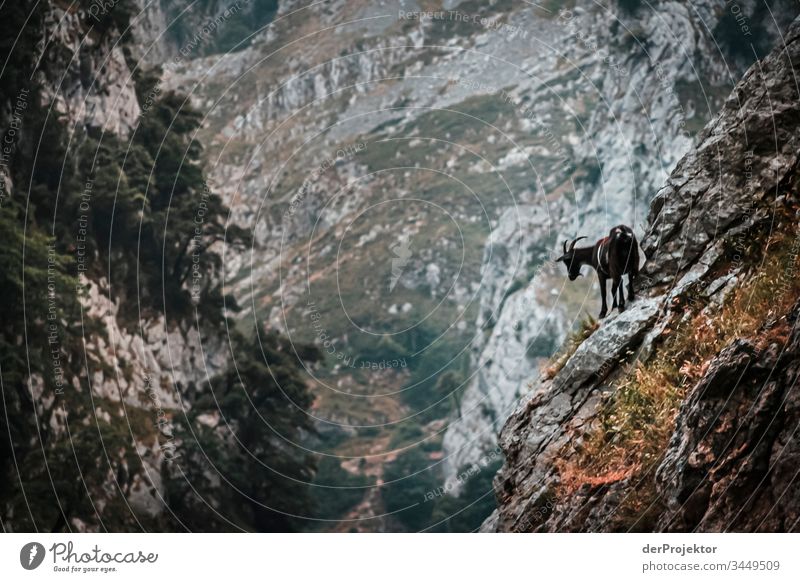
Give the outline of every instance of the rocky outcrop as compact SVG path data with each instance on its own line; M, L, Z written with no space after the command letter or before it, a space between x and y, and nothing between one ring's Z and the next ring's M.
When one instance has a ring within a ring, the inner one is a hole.
M497 228L516 249L540 248L540 253L529 256L523 264L538 264L533 275L520 272L515 252L490 253L497 246L495 233L487 243L485 268L490 274L481 289L481 311L475 328L491 330L486 341L479 336L474 348L473 362L477 370L464 395L461 417L453 422L445 437L447 475L454 475L460 466L469 464L494 445L497 429L513 408L513 402L537 376L542 360L554 350L543 338L551 338L557 347L576 319L575 308L558 293L559 278L545 251L557 251L561 241L579 234L600 237L618 223L632 224L640 235L644 232L644 213L652 197L691 146L697 130L716 113L721 102L718 92L726 90L741 73L736 62L727 60L708 31L715 29L725 12L725 2L708 1L695 3L659 2L631 13L601 9L580 3L553 16L561 34L551 41L584 74L571 83L585 91L582 103L567 99L568 110L578 106L593 110L584 127L560 128L556 141L578 169L568 177L576 200L547 201L547 219L530 225L510 210L501 216ZM520 88L519 95L535 103L546 101L549 93L570 94L572 90L557 62L550 71L546 60L535 71L547 79L540 87ZM558 160L536 166L543 169L541 196L560 188L553 178ZM556 114L542 107L531 131L552 127ZM742 7L748 15L757 13L757 2ZM771 27L772 42L776 42L777 29ZM709 221L715 215L697 212ZM521 277L524 285L512 284Z
M796 435L800 424L800 397L796 388L800 358L800 303L797 303L785 320L792 330L787 342L775 342L761 349L750 340L738 340L719 354L704 378L693 387L679 412L674 435L656 476L657 485L665 506L656 527L664 531L791 531L796 529L800 518L800 485L796 482L800 445Z
M151 398L157 395L161 407L175 411L181 407L180 396L190 389L201 386L207 379L226 369L228 352L224 338L213 335L202 336L197 327L187 324L168 324L163 314L140 321L133 331L120 321L119 304L109 299L107 282L103 279L97 283L84 279L87 291L83 302L87 316L103 324L103 333L89 336L86 343L87 357L95 365L90 385L94 394L111 402L123 402L133 407L152 406Z
M140 109L135 91L133 77L117 35L88 30L85 10L64 10L54 3L46 16L44 37L40 49L47 59L37 54L38 75L43 78L44 98L53 104L53 108L72 123L82 128L94 128L126 137L138 120Z
M475 176L487 181L498 172L509 182L487 196L493 206L489 233L476 243L485 246L483 266L460 272L458 286L466 292L443 305L462 309L473 288L478 288L478 317L465 323L464 335L471 335L471 374L444 437L444 472L449 479L496 446L498 429L543 362L574 324L581 306L558 299L560 280L547 260L562 239L580 233L598 237L620 222L633 224L641 235L647 204L747 67L720 49L712 33L729 9L725 0L652 2L630 12L613 3L606 8L580 0L562 12L519 3L446 2L445 9L484 21L459 20L444 11L439 19L415 20L378 4L281 2L275 22L244 51L183 62L168 72L164 86L184 89L209 113L202 137L209 149L211 183L231 202L233 222L254 228L257 259L230 257L231 290L275 328L307 335L308 324L295 316L307 292L304 266L285 260L295 247L326 269L334 247L306 248L307 236L323 237L367 207L387 197L427 191L419 172L378 172L348 157L318 171L341 150L363 141L367 159L381 141L430 134L430 113L454 110L483 99L484 108L468 109L482 125L496 108L511 110L493 128L479 127L465 140L446 130L434 136L441 140L482 143L482 161L463 156L463 152L436 152L420 139L413 156L394 151L396 165L429 167L466 181ZM780 38L784 18L797 9L789 2L781 2L777 27L755 0L745 0L737 5L753 25L758 21L771 43ZM464 225L484 220L482 212L449 207ZM429 262L447 268L449 259L435 254ZM326 330L345 342L348 329ZM297 29L310 31L303 43L295 42ZM345 196L332 196L351 183L358 184ZM378 312L391 309L371 296ZM408 277L424 281L424 271ZM452 130L472 123L461 119Z
M648 272L658 282L667 282L688 265L692 264L720 234L729 230L733 224L747 218L772 194L771 189L785 181L788 174L796 170L798 143L797 126L800 121L796 105L797 89L792 81L794 40L793 28L769 59L751 68L727 100L720 114L700 133L698 146L682 160L653 201L648 220L648 232L642 245L650 260ZM720 162L724 162L729 171L721 171Z
M797 375L798 305L778 313L781 294L795 293L788 283L775 289L775 307L755 336L735 339L700 366L675 414L673 433L657 461L645 471L586 482L574 490L566 488L562 468L579 458L590 431L597 430L598 414L636 362L646 365L666 349L667 339L687 316L687 305L701 301L701 313L712 321L729 294L759 271L737 252L745 238L762 251L771 232L766 223L796 241L794 210L798 202L800 119L800 98L793 72L800 64L800 21L795 21L778 47L749 70L716 117L698 136L697 146L681 160L652 203L642 246L649 260L645 269L647 296L630 305L629 310L606 321L580 346L553 379L540 382L520 403L504 427L500 442L507 459L494 484L500 508L484 525L486 531L625 531L632 530L771 531L796 529L800 485L796 479L798 413L794 385ZM785 277L793 277L797 254L796 242L790 246ZM630 504L631 497L642 490L649 491L644 507ZM793 218L781 222L781 212Z

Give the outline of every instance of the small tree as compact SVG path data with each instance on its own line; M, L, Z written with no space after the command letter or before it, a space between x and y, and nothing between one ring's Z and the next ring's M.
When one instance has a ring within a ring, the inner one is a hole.
M170 505L181 520L192 529L209 530L293 531L300 528L300 522L292 516L310 515L312 506L308 488L314 476L314 459L297 445L304 435L315 431L308 410L314 400L299 372L290 343L274 334L265 334L260 340L236 335L231 345L235 367L211 381L206 392L194 405L190 414L178 424L178 435L182 441L180 459L176 461L170 486ZM199 415L220 414L220 424L213 428L197 422Z

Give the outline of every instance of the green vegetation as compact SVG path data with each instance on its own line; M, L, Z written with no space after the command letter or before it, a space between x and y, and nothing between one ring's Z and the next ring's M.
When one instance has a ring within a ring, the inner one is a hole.
M458 497L449 494L440 479L436 468L421 448L413 448L401 454L396 461L388 465L385 474L387 484L380 489L388 512L397 512L392 516L409 531L462 532L475 531L495 508L496 504L491 481L503 462L498 458L459 472L458 477L462 488Z
M475 532L496 507L496 503L493 487L493 478L502 466L502 459L498 459L476 470L464 481L462 491L458 497L447 495L438 498L431 516L431 521L434 525L430 530L436 532ZM462 470L461 475L469 474Z
M465 387L464 383L465 375L469 362L469 357L466 351L458 355L459 345L444 338L435 343L432 343L436 336L428 333L424 326L418 326L419 332L412 334L417 344L423 346L427 345L431 346L414 359L410 377L402 394L403 401L414 411L424 411L419 417L421 422L445 417L450 413Z
M314 518L329 520L337 520L343 518L365 495L374 484L374 480L360 474L353 474L342 468L340 460L334 457L325 456L319 461L313 484ZM327 524L321 524L322 528Z
M3 176L0 212L0 228L4 234L4 243L0 248L0 322L0 371L3 389L3 412L0 416L0 431L11 438L2 440L1 459L0 497L7 506L16 506L19 513L19 529L33 526L33 516L28 517L12 461L23 462L31 488L49 489L49 482L45 481L48 458L52 460L51 452L42 452L31 439L40 429L35 419L35 410L27 380L31 371L41 374L44 390L50 393L61 387L62 376L57 373L66 361L66 351L74 342L60 322L75 311L74 280L67 271L70 260L47 229L47 225L32 218L41 195L56 178L57 160L52 160L39 172L31 172L32 156L38 135L22 129L40 125L43 115L38 106L39 88L30 83L31 60L38 37L34 32L43 25L44 9L31 10L27 4L13 3L0 6L0 20L10 33L0 35L1 42L9 60L0 88L0 102L18 110L17 129L12 132L8 114L3 115L3 140L10 139L14 146L8 164L8 176ZM58 509L44 504L37 518L46 529L53 529L58 523ZM31 197L27 209L22 187L30 187ZM47 155L52 142L44 139L43 146ZM23 336L27 342L28 350L19 349ZM14 47L16 33L20 30L24 31ZM30 14L31 27L22 26ZM16 188L12 191L9 186L9 178ZM56 475L55 487L62 483ZM21 99L26 106L17 106ZM52 349L47 343L52 339Z
M628 14L634 14L641 8L643 4L643 0L618 0L619 5L622 10Z
M233 336L231 358L235 365L225 373L213 379L207 389L196 400L189 414L176 423L176 435L182 441L181 458L175 461L177 471L167 485L170 507L182 524L192 530L221 531L241 529L249 531L295 531L306 525L291 516L307 515L312 504L309 485L314 477L314 458L290 445L300 441L304 433L314 432L311 418L305 413L313 401L293 360L291 342L270 333L259 339ZM220 424L213 428L197 421L199 416L220 414Z
M417 423L412 421L400 423L397 429L393 432L389 443L391 449L395 449L408 446L413 446L424 438L424 432L421 426Z
M393 513L395 518L409 531L419 531L430 525L433 508L433 503L425 501L426 495L438 487L437 479L430 467L431 463L424 452L419 448L412 448L398 456L397 460L387 465L385 472L385 478L386 484L382 487L381 492L387 512Z
M314 475L314 458L285 452L282 438L298 441L314 430L305 412L313 401L287 343L270 334L231 335L236 367L212 379L209 387L176 386L192 412L174 419L181 444L179 460L164 465L169 508L181 521L133 513L126 500L135 481L144 477L138 442L151 446L167 437L156 423L154 410L100 397L89 382L97 369L112 378L116 372L97 359L95 339L106 341L104 322L92 319L80 305L79 273L91 280L108 279L111 299L120 306L119 322L134 329L154 315L164 314L170 327L191 319L196 310L203 334L224 334L225 316L216 243L248 244L247 232L223 225L229 210L207 186L200 166L201 148L194 136L201 118L179 94L153 92L159 72L137 73L136 91L143 114L127 142L112 134L83 128L81 122L71 135L65 121L48 108L44 84L59 78L71 57L58 41L43 44L44 18L51 7L48 3L17 2L0 5L1 43L9 57L0 88L2 134L13 142L0 197L0 227L6 238L0 250L0 370L3 392L0 432L11 436L0 441L0 503L3 523L13 524L15 531L65 531L81 523L87 528L120 531L145 529L266 530L299 529L288 513L307 514L312 506L307 487ZM97 22L88 22L97 32L115 37L126 24L136 3L121 0ZM196 419L218 409L231 424L215 430ZM318 359L317 350L300 347L305 360ZM203 494L203 502L184 488L190 482ZM13 127L7 112L22 102ZM131 379L127 363L118 362L124 377ZM235 301L227 297L226 308L236 309ZM42 45L47 51L34 63Z

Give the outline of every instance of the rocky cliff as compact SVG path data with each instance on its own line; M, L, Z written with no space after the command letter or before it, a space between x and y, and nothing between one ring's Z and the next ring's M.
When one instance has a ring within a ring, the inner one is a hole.
M4 476L0 513L5 531L50 530L88 531L168 527L167 460L175 455L173 418L191 409L197 388L229 367L227 343L190 318L148 307L149 285L128 287L124 271L127 258L102 247L101 231L114 223L114 212L103 214L106 201L115 204L117 236L124 236L124 221L135 218L144 223L144 193L138 198L139 212L126 206L129 182L142 175L116 164L123 158L104 159L105 148L130 138L128 154L136 159L133 136L158 95L137 95L140 76L137 41L147 36L136 20L136 5L130 2L98 3L20 3L3 11L4 37L19 40L7 50L12 65L3 70L3 80L18 92L2 103L0 126L12 145L3 156L3 170L18 179L3 179L2 210L13 213L17 207L28 207L8 225L27 229L24 237L7 241L12 253L22 251L23 263L4 258L4 275L12 279L20 271L27 284L18 297L9 292L14 311L4 318L1 336L13 336L14 352L3 351L4 406L10 443L4 442L2 460ZM49 224L47 258L37 257L35 250L42 224ZM24 379L18 378L20 351L28 352ZM47 311L40 311L37 296L47 292ZM117 171L107 183L100 178L100 170ZM38 497L36 507L28 507L26 495ZM141 262L136 270L144 277L149 268ZM34 274L47 273L44 284ZM45 321L47 336L39 335Z
M74 153L89 143L135 140L143 121L156 117L157 103L174 88L186 94L200 112L196 135L204 145L204 173L230 209L228 228L245 227L255 238L250 249L226 248L221 271L226 290L244 307L233 327L280 330L291 342L314 342L327 352L306 380L316 396L311 412L317 436L303 433L298 447L280 446L280 460L312 451L333 455L314 478L324 517L339 528L374 531L434 527L486 495L476 480L461 506L402 498L402 492L460 491L464 480L444 489L443 480L490 472L498 433L522 393L526 401L545 398L535 383L540 367L592 306L596 292L589 284L564 286L562 276L547 259L565 236L601 233L622 220L643 232L648 203L754 58L782 39L794 2L737 2L738 21L724 0L693 2L481 2L449 0L435 3L331 2L90 2L39 2L42 20L32 54L43 107L59 117ZM78 309L62 320L61 378L45 364L29 375L11 409L29 423L16 442L16 454L30 454L28 479L49 496L47 459L77 454L66 445L78 441L83 464L105 467L77 491L69 469L54 478L57 487L79 498L57 523L55 506L26 522L24 491L1 489L4 523L87 530L173 527L169 513L191 494L168 489L167 459L177 419L213 446L231 442L228 424L205 387L211 377L224 376L234 356L221 330L205 328L185 312L150 309L131 315L140 298L147 304L165 278L130 284L120 254L107 260L108 270L82 274ZM558 356L564 370L541 386L586 384L588 404L558 402L545 411L544 433L531 432L531 442L561 426L564 417L602 400L598 422L614 425L613 380L635 393L615 365L630 350L656 353L662 334L677 334L654 294L597 330L584 345L607 341L614 356L585 347ZM671 185L656 198L663 245L644 238L647 253L660 249L662 270L649 272L651 289L681 303L663 287L685 269L683 252L704 253L717 231L757 213L727 204L734 173L717 190L713 175L688 185L691 165ZM66 225L62 249L73 264L78 251L64 242L78 232L63 209L73 191L103 212L104 194L133 191L138 204L152 186L123 170L102 188L71 184L47 183L34 214ZM606 462L606 473L590 470L580 455L560 469L570 477L544 489L534 506L551 506L557 492L580 491L581 478L592 484L640 465ZM708 285L715 306L753 270L740 259L728 276ZM670 205L695 188L710 192L721 208L717 215ZM120 148L99 159L110 169L122 157L144 171L155 163L140 151ZM94 447L98 440L67 433L79 425L114 437L111 453ZM109 216L141 218L138 207L107 197ZM420 507L422 516L404 521L387 515L387 507ZM201 470L192 485L220 486L218 471ZM625 439L641 434L642 426L624 409ZM67 155L48 175L66 175L80 163ZM8 127L19 94L2 103L2 128ZM43 466L33 447L31 434L48 443ZM755 225L742 235L741 245L762 241ZM715 275L722 259L707 256L690 267L707 264ZM227 457L230 474L253 464ZM585 449L597 452L600 439L590 430ZM751 148L747 164L767 159L767 153ZM24 202L24 189L11 189L9 201ZM228 297L216 295L205 305L228 306ZM206 529L210 524L199 517L185 528ZM679 224L698 233L683 243ZM34 153L33 134L17 144ZM597 369L607 379L588 390ZM388 495L387 472L400 484ZM667 399L670 404L688 396L681 389ZM658 359L658 373L677 375ZM748 188L764 179L749 171ZM26 329L8 334L17 346ZM740 43L745 25L753 43ZM3 184L14 182L2 164ZM23 136L33 121L23 116Z
M623 3L602 7L579 3L559 11L556 21L564 26L565 35L554 39L554 47L584 74L574 81L587 106L588 119L559 138L576 169L566 189L556 188L551 191L565 193L566 200L547 203L547 220L534 224L525 223L512 211L500 218L499 233L513 229L515 236L503 241L493 234L486 249L533 248L551 236L557 241L583 234L598 238L619 222L631 225L642 235L648 203L682 155L689 150L698 131L715 115L727 93L754 55L777 42L797 11L793 5L782 5L779 18L770 17L760 2L737 6L758 32L748 40L731 21L730 4L712 1L691 3L659 2L626 9ZM543 355L552 351L587 314L596 315L586 304L599 290L592 280L592 291L579 292L580 308L575 305L574 291L562 287L563 275L545 261L523 275L515 271L512 253L487 253L485 267L490 275L481 290L481 314L476 325L491 332L474 345L475 376L464 394L462 408L474 412L451 424L444 441L450 470L475 460L476 451L491 449L507 415L538 374ZM559 67L548 76L546 91L564 92L559 76L569 74ZM531 91L530 98L537 103L543 100L542 91ZM746 51L732 50L731 43L743 40ZM525 257L527 263L535 265L543 258L535 255Z
M186 90L207 115L202 137L208 145L210 179L231 203L234 221L253 229L257 244L249 256L229 258L229 289L247 305L247 313L294 338L321 343L320 334L334 338L338 350L318 384L320 429L337 432L379 426L386 432L419 423L426 438L442 442L443 458L432 459L432 468L450 479L495 447L497 432L525 386L582 315L589 287L561 289L562 278L547 260L563 238L580 232L600 235L619 222L633 223L640 232L648 202L758 52L775 42L796 8L785 1L771 13L757 0L737 4L754 32L753 50L740 51L739 26L722 0L696 2L520 4L447 1L433 5L281 2L275 19L244 51L183 61L170 68L164 84ZM353 373L342 361L391 361L406 354L407 370ZM395 244L409 240L411 256L397 285L388 287ZM400 398L373 398L371 411L331 387L345 385L358 394L399 394ZM449 371L457 381L436 391L435 374ZM325 316L320 329L310 325L309 301ZM369 332L391 333L414 326L374 346ZM423 349L435 337L439 351ZM430 421L449 419L444 430Z
M485 531L792 531L798 527L797 430L800 425L795 387L798 371L800 288L797 281L799 192L800 92L794 75L800 62L800 23L796 20L767 57L752 66L727 99L719 114L699 133L696 146L679 162L651 204L642 245L647 257L644 290L625 312L611 316L570 354L566 352L552 378L538 381L506 422L499 441L507 459L494 484L500 508L482 525Z
M780 1L770 10L758 0L738 3L739 21L724 2L579 2L541 4L456 2L387 4L281 2L275 20L241 52L180 61L166 73L165 86L184 89L207 114L201 135L208 148L210 179L231 204L234 221L253 229L257 244L249 255L230 257L228 287L246 306L245 315L299 340L334 343L333 357L315 378L317 423L322 432L348 438L332 452L365 456L377 478L395 451L384 447L397 431L420 434L415 444L434 446L422 469L451 481L495 448L502 424L541 366L588 310L594 315L592 281L569 287L548 260L563 238L578 234L603 235L614 223L629 222L642 234L648 203L749 65L779 40L797 7ZM410 256L396 285L389 285L396 244L410 242ZM408 364L400 370L370 368L400 357ZM376 343L374 333L392 335ZM751 32L743 43L742 24Z

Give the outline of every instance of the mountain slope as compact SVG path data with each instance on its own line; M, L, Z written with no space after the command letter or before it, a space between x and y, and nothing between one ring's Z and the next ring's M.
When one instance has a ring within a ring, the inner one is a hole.
M593 308L593 280L564 287L562 275L548 260L563 238L580 234L600 235L619 222L632 223L640 233L649 201L754 58L777 41L797 8L794 3L750 0L737 4L753 31L751 50L725 1L625 3L567 2L530 3L457 1L395 4L360 0L356 2L281 2L271 26L257 33L243 51L170 62L163 84L184 90L207 115L202 131L210 180L232 206L231 222L253 229L256 245L246 255L228 254L226 286L243 303L242 321L255 320L296 340L315 342L328 353L310 383L316 395L314 419L325 440L312 448L341 456L343 472L360 458L379 482L383 464L395 463L398 445L425 448L417 470L460 491L458 478L495 450L499 431L518 398L568 332ZM365 493L362 529L384 528L377 496ZM408 258L399 260L394 250L407 248Z
M697 146L681 160L652 203L642 246L647 256L645 291L625 312L608 319L580 345L552 379L540 382L511 415L500 436L507 461L494 482L500 508L482 527L488 531L626 531L630 530L703 531L791 531L798 527L797 430L800 423L796 395L799 303L797 210L800 204L800 91L795 73L800 62L800 21L795 21L776 50L750 68L715 119L699 134Z

